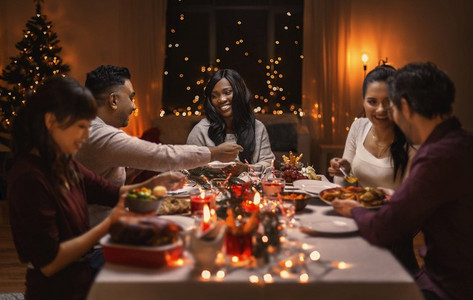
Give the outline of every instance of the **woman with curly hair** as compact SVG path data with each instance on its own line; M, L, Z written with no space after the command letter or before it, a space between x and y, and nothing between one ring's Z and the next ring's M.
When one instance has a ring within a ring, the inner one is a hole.
M271 150L271 147L267 131L263 123L256 119L253 111L250 106L251 94L239 73L231 69L221 69L215 73L208 83L205 89L205 106L206 117L195 126L190 133L187 140L187 144L206 146L215 146L225 142L233 142L242 146L243 150L236 159L242 162L247 162L257 169L261 169L270 166L271 162L275 157Z

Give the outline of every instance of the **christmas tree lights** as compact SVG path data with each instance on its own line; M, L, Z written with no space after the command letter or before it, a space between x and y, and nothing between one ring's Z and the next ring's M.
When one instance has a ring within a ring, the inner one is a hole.
M23 32L23 39L14 46L19 50L19 54L14 57L10 57L10 64L3 69L0 79L8 83L6 87L0 85L0 132L9 132L12 119L20 107L23 106L29 94L36 92L37 87L43 83L45 79L53 76L60 75L64 76L70 69L68 65L63 64L62 60L58 54L61 52L62 48L58 46L59 42L57 34L52 31L52 22L48 21L46 16L41 14L41 2L44 0L36 0L36 15L31 18L26 24L26 28Z

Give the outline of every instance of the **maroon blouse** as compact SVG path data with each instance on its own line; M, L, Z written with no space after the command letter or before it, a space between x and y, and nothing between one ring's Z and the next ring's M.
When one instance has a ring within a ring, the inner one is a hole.
M62 195L58 195L52 185L52 181L45 170L43 162L39 157L32 155L26 155L20 159L13 165L8 178L8 196L11 228L15 245L21 262L33 264L34 268L28 268L26 276L26 295L28 299L84 299L92 281L87 260L75 262L50 277L45 276L38 270L50 263L56 256L61 242L77 237L89 230L89 223L87 203L95 203L111 206L116 204L119 194L119 188L91 172L75 161L71 162L72 166L77 170L81 181L69 191L65 189Z

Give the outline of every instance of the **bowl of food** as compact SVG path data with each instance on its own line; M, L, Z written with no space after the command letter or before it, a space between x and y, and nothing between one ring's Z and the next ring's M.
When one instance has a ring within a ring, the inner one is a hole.
M363 207L368 208L378 208L380 207L389 200L389 196L385 194L382 190L372 187L360 187L351 186L347 187L341 187L331 188L323 190L319 193L319 198L323 201L329 204L335 199L344 200L354 200L360 203Z
M152 190L145 187L133 189L128 193L125 199L125 207L127 207L129 211L134 212L140 214L147 214L152 212L156 212L159 208L162 202L162 198L166 192L166 188L162 186L157 186Z
M306 206L308 202L309 198L311 198L310 194L299 192L282 192L280 195L283 201L294 201L295 203L295 207L296 211L300 211L304 209Z

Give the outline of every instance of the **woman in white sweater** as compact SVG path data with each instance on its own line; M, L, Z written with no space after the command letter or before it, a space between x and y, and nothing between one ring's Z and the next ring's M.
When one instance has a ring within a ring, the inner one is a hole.
M231 142L236 143L242 146L244 150L235 158L242 162L249 162L254 168L261 169L270 166L271 162L275 157L271 150L270 141L265 126L260 121L256 120L253 111L250 106L251 94L239 73L231 69L221 69L214 74L205 88L205 101L204 105L206 113L206 117L197 124L190 133L187 140L187 144L203 146L216 146L224 142Z
M329 174L333 176L336 183L343 184L344 179L338 168L342 165L348 173L351 173L358 178L359 186L382 187L395 190L407 175L408 171L409 160L414 156L415 151L406 140L404 135L392 119L386 82L388 78L395 73L395 69L387 65L380 65L368 73L363 83L362 89L364 113L366 117L360 118L354 121L351 127L346 141L343 158L334 158L330 161ZM404 266L408 270L413 274L419 269L413 250L413 240L409 239L389 249Z

